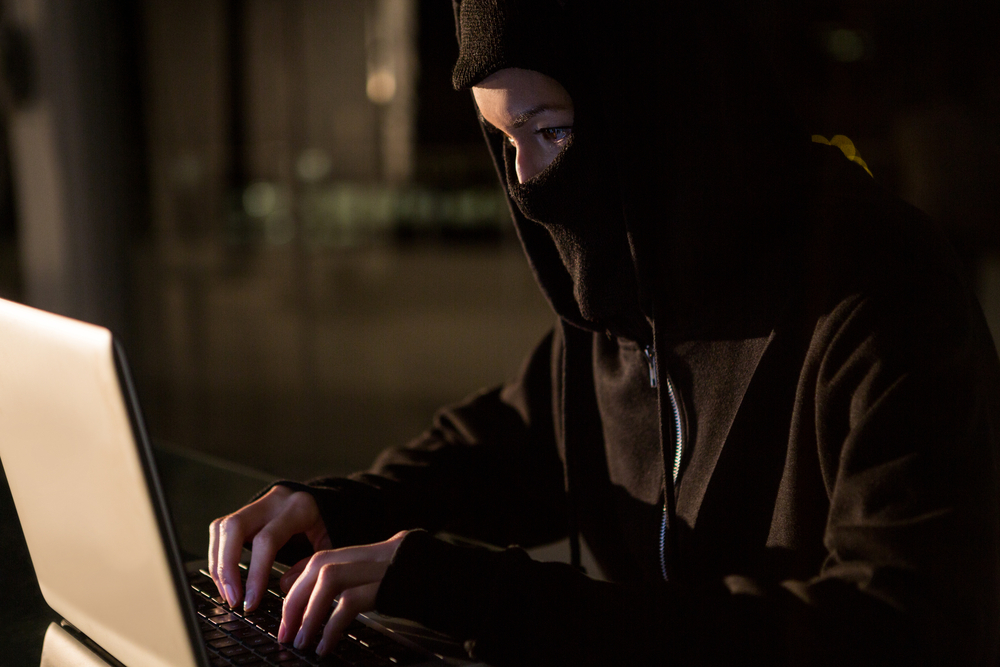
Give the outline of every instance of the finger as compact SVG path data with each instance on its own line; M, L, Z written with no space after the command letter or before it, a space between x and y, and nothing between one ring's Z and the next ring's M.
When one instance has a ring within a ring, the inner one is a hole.
M294 642L295 648L302 649L309 645L331 617L331 609L335 603L335 599L342 594L353 598L358 587L375 584L376 588L384 575L386 564L377 562L349 562L347 563L328 563L321 568L302 619L301 625ZM353 612L344 622L344 626L360 612L367 609L355 603Z
M321 553L314 556L285 599L279 631L279 642L288 642L294 637L295 647L305 646L327 619L333 599L347 589L381 580L389 563L373 561L358 561L338 562L351 552L355 555L366 552L363 547Z
M246 534L253 530L245 525L246 521L241 512L220 519L218 560L217 567L221 593L231 607L235 607L242 598L242 585L239 570L239 563Z
M242 601L243 595L239 564L245 542L250 537L255 535L268 523L273 510L273 506L277 500L270 492L262 498L234 513L219 520L219 542L217 570L223 594L230 606L235 607Z
M250 562L248 570L243 606L245 611L252 611L256 609L267 588L268 577L277 551L287 540L282 533L276 521L272 521L263 528L253 537Z
M360 613L374 609L375 601L381 581L371 583L350 589L343 593L340 600L323 630L322 637L316 649L316 653L321 656L325 656L332 651L350 624Z
M308 557L301 560L286 571L279 580L280 587L285 594L289 592L292 586L305 568L309 561Z
M318 552L306 560L304 568L286 595L282 607L282 613L277 638L280 643L290 643L299 627L302 613L312 591L314 581L322 564L320 561L327 552Z
M254 610L262 598L267 586L268 578L278 550L287 543L290 538L304 529L303 522L309 518L304 515L301 501L292 496L284 503L280 512L257 531L253 538L250 565L248 571L244 609L248 611Z
M339 586L339 569L350 566L328 563L321 568L304 612L301 624L294 641L294 646L301 650L309 644L328 618L336 597L342 592Z
M221 594L221 582L217 574L219 539L219 527L220 519L213 520L209 527L209 539L208 562L207 569L210 576Z

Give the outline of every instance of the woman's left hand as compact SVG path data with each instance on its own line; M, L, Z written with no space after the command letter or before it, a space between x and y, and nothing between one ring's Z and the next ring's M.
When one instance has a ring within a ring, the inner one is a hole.
M282 643L292 642L297 649L302 649L311 644L322 629L322 636L316 649L317 654L324 655L333 649L342 633L358 614L373 609L380 584L397 549L408 532L404 531L381 543L315 552L310 558L299 562L282 577L281 585L287 592L283 607L281 624L278 633L278 641ZM330 615L338 595L341 599Z

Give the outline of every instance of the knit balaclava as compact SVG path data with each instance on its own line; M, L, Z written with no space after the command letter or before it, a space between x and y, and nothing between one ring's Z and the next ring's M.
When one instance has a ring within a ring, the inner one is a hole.
M585 58L567 36L567 18L557 0L463 0L460 9L460 55L452 75L455 88L469 88L498 70L510 67L536 70L562 83L574 102L574 125L571 139L548 167L524 183L519 183L515 171L515 149L504 141L505 176L509 195L525 218L545 227L573 284L573 297L584 320L598 330L644 342L650 341L649 325L640 306L633 254L629 242L619 189L612 175L612 158L605 140L607 129L599 116L598 106L582 75L586 71Z

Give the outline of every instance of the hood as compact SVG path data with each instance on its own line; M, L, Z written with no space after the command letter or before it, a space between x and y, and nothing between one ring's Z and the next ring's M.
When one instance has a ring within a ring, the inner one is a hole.
M600 179L619 196L642 309L660 334L675 338L748 336L767 328L768 309L760 307L759 296L782 289L778 270L794 245L796 211L804 205L811 142L775 81L769 61L750 33L750 24L730 0L632 5L585 0L453 0L461 54L453 76L457 88L469 87L499 68L515 66L542 71L563 83L600 138L607 155ZM559 317L581 328L592 328L573 299L573 283L546 228L526 218L512 200L504 163L504 138L483 131L510 203L514 224L541 289ZM529 46L513 55L501 47L508 31L524 36ZM498 35L497 42L471 54L470 33Z

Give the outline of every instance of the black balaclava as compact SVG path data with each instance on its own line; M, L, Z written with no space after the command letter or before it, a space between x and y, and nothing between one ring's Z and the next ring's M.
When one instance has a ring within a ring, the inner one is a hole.
M557 1L463 0L460 11L460 54L452 78L456 88L469 88L500 69L514 67L542 72L563 84L574 102L574 130L568 143L547 168L521 185L515 173L515 149L504 141L505 176L508 192L523 216L546 228L573 283L573 296L583 319L593 328L649 344L652 330L640 306L638 284L619 189L614 177L613 158L603 138L608 128L599 118L599 106L589 95L582 74L588 70L585 57L565 36L566 17Z

